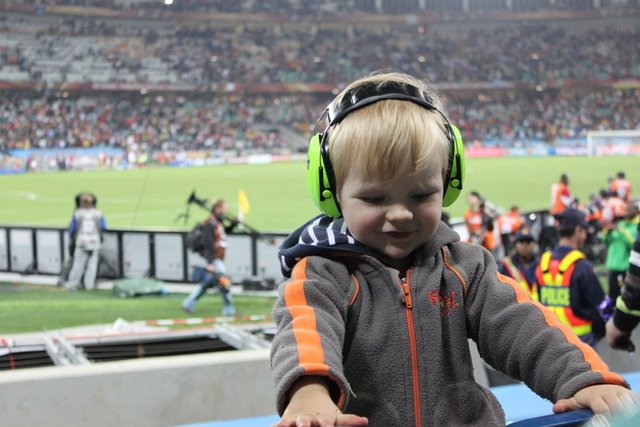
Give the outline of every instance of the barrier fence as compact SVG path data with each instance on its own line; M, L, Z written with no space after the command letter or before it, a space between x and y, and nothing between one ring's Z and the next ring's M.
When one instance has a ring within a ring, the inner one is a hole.
M149 229L111 229L105 232L100 254L98 278L107 279L135 278L148 277L169 282L191 282L191 265L199 255L188 250L185 244L186 231L173 231ZM69 261L69 236L66 228L30 226L0 225L0 272L51 275L61 275L64 263ZM234 283L260 278L279 281L281 277L277 254L277 249L287 235L286 233L269 232L265 233L229 234L225 262L228 273ZM544 211L536 211L522 214L535 237L548 222L548 214ZM459 233L462 239L466 239L467 233L462 219L451 221L452 228Z
M191 264L199 255L188 250L185 244L186 231L110 229L104 233L104 238L100 252L98 278L113 279L150 277L169 282L191 282ZM69 261L69 234L65 228L5 225L0 225L0 272L29 274L60 275L63 270L64 263ZM233 282L238 282L258 276L262 278L280 278L280 271L277 262L277 247L287 235L282 233L263 233L259 235L253 234L233 234L228 236L229 245L227 249L226 262L228 272Z

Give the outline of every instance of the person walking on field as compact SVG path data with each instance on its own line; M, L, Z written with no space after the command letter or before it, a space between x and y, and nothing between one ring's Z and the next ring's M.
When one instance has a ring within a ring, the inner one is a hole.
M227 246L227 236L240 222L233 219L229 224L225 224L227 207L225 199L218 199L213 203L209 217L203 222L201 258L194 261L193 268L193 280L199 284L182 302L182 309L188 313L194 313L196 303L206 292L210 288L217 288L221 293L223 304L222 315L227 316L234 316L236 312L231 293L231 281L227 275L224 259Z

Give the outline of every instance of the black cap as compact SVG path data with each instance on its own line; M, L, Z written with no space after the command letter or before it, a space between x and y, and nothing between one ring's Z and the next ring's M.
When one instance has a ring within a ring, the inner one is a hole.
M562 213L558 216L559 224L559 229L575 229L575 227L580 226L586 229L588 228L588 224L586 220L586 215L581 211L573 208L569 208Z
M515 242L526 241L535 241L535 238L529 229L523 229L517 233L515 237Z

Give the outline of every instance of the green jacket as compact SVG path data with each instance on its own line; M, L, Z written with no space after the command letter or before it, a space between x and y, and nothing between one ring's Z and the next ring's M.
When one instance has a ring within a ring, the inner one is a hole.
M638 220L622 220L617 224L617 228L605 231L604 242L607 246L607 254L605 262L606 268L611 271L626 271L629 266L629 256L634 241L635 231L638 225Z

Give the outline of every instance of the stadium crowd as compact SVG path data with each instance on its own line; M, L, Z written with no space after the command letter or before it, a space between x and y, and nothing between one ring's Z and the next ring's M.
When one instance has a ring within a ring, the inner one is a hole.
M639 28L620 26L613 22L576 26L569 23L521 23L496 27L458 27L454 30L433 26L407 25L325 28L321 26L245 26L234 28L191 25L154 21L154 25L140 21L125 22L85 17L66 17L54 20L32 16L28 19L0 15L0 43L7 46L0 53L0 66L22 72L25 79L54 83L87 82L124 82L186 84L222 87L229 84L318 83L340 84L381 68L394 68L422 76L440 85L474 83L545 85L549 82L620 80L640 77L638 51L635 47L640 34Z
M217 0L176 2L174 11L208 9L231 13L267 14L263 22L239 25L234 21L184 23L164 17L156 19L121 19L85 14L50 15L45 7L58 5L102 8L164 10L164 4L108 0L52 0L45 2L13 2L21 4L47 6L32 13L16 13L0 9L0 81L10 82L0 94L0 153L15 149L108 147L144 153L190 150L248 153L304 151L315 119L344 82L381 68L396 68L431 80L448 98L448 113L462 131L465 142L500 147L558 143L564 138L583 138L590 129L640 129L637 107L638 88L620 82L640 80L640 58L636 47L640 33L634 20L546 20L485 21L481 24L450 25L434 22L385 21L384 25L314 21L312 25L301 25L293 15L272 20L297 5L307 18L318 15L318 2L225 2ZM326 13L344 14L351 11L370 15L380 12L373 1L323 2ZM579 10L584 0L548 2L556 10ZM511 1L516 10L534 10L529 1ZM429 10L437 10L442 1L426 1ZM415 7L421 2L407 1L397 3Z
M274 132L253 130L255 123L268 123L293 125L299 110L304 116L305 112L296 106L299 99L291 97L280 97L272 108L266 108L264 98L252 98L253 105L239 97L227 97L215 101L195 100L178 97L169 100L161 96L150 97L92 96L73 99L57 98L27 98L15 94L11 96L0 96L0 146L9 149L32 148L86 148L96 146L118 147L145 151L158 150L240 150L245 149L275 152L284 147L284 143Z
M276 0L264 1L248 0L236 1L214 0L180 0L168 5L152 0L48 0L43 3L41 0L22 0L21 3L37 6L71 6L94 7L127 11L146 12L150 14L184 12L200 12L268 14L282 16L303 15L337 16L359 14L387 14L418 13L426 11L445 12L460 12L467 8L469 12L486 11L498 12L507 11L573 10L580 11L596 9L593 0L557 0L553 1L525 0L498 1L494 0L475 0L466 5L462 0L427 0L423 2L416 0L382 0L378 2L370 0L349 0L345 1L327 0L320 2L308 2L297 0ZM623 7L637 5L637 0L622 1L608 0L599 0L603 6Z
M510 146L525 138L553 143L558 138L584 137L590 129L634 129L640 126L636 108L637 90L606 87L616 81L640 78L638 51L635 47L639 34L636 26L616 26L606 21L582 25L538 23L486 27L426 28L418 25L390 25L378 28L345 25L335 28L283 26L243 26L231 31L224 27L178 25L168 21L121 21L91 17L0 14L0 78L38 82L37 90L27 93L5 91L0 98L1 149L85 147L104 145L131 149L132 144L150 150L211 150L248 149L263 150L297 149L275 132L264 132L258 125L286 126L307 138L315 118L332 96L328 89L382 67L398 68L440 84L449 98L449 114L462 129L465 140ZM139 94L57 90L61 84L87 83L166 84L169 93ZM300 94L295 87L268 94L234 92L236 83L247 85L265 85L301 83L328 84L322 91ZM204 95L175 95L170 85L189 84ZM370 49L353 48L362 45L374 46Z
M75 98L53 97L26 97L16 93L0 96L0 146L5 150L31 148L57 148L106 146L150 151L169 150L207 150L214 151L241 150L279 152L304 150L314 121L329 100L326 95L230 96L198 99L181 96L141 96L87 95ZM525 140L553 141L559 138L584 137L587 130L614 128L636 128L640 125L637 113L637 92L633 90L561 91L552 90L545 94L508 91L487 96L451 100L448 110L453 122L459 126L467 142L482 141L485 145L514 146ZM277 129L281 126L292 129L305 137L295 141L285 140Z

